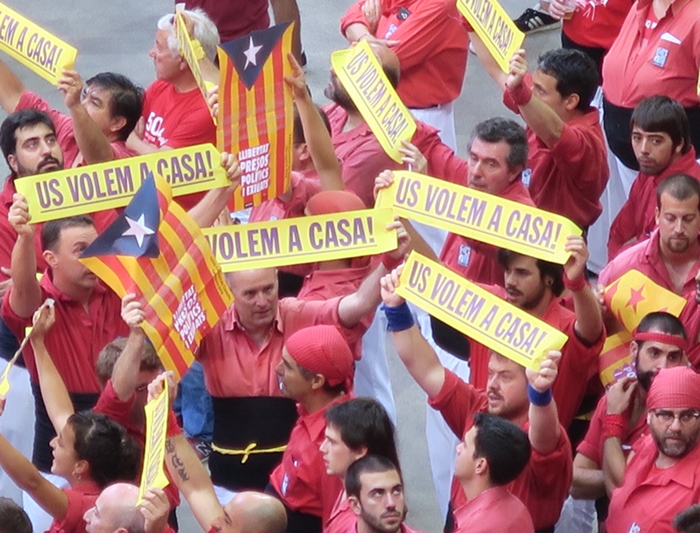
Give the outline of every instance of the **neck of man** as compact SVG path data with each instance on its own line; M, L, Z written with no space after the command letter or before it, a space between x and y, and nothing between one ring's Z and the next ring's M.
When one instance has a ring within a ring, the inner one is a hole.
M484 492L494 487L487 475L476 475L475 477L460 483L464 491L467 501L471 501L472 500Z
M365 123L365 122L358 110L347 110L346 108L347 114L347 119L343 128L343 132L351 130Z
M665 469L670 468L676 464L680 459L672 457L670 457L659 451L657 458L655 462L655 466L660 469Z
M689 270L697 260L700 255L700 244L697 238L695 238L684 252L672 252L663 242L659 241L661 256L664 262L665 263L672 266L676 269L680 267L687 267Z
M246 333L259 347L264 345L268 340L270 336L273 325L272 324L262 327L249 327L242 323L241 324Z
M351 259L339 259L333 260L325 261L318 263L318 270L326 271L330 270L334 270L347 269L351 268Z
M388 533L382 530L383 531L378 530L365 522L360 516L357 516L356 529L357 533ZM401 525L400 525L394 533L398 533L401 532Z
M631 413L630 414L630 431L635 426L640 417L645 416L647 411L646 407L647 391L638 385L634 393Z
M299 404L304 408L307 413L311 414L325 408L345 393L331 393L322 389L312 391L299 400Z
M170 82L178 93L185 93L197 88L197 84L195 79L190 70L188 69L180 72L180 74L172 80L169 80Z
M91 288L87 288L63 282L60 278L56 279L54 276L53 282L55 287L72 299L80 303L87 310L90 298L94 289Z
M531 308L527 310L528 313L538 318L542 318L546 312L550 305L554 297L554 296L550 289L546 289L540 301Z

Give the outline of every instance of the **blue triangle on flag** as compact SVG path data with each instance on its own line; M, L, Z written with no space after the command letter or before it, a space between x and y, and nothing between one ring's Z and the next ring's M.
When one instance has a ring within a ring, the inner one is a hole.
M160 223L160 212L154 175L150 172L128 205L117 219L100 234L95 241L83 251L81 257L94 257L108 255L114 255L155 258L159 256L158 237L158 230Z

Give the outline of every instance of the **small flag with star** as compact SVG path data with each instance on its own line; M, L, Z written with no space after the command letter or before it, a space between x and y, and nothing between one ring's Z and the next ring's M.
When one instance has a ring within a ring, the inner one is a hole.
M664 311L678 317L686 304L686 300L680 296L659 285L637 270L632 269L613 282L605 288L604 299L606 305L627 331L633 332L644 317L651 312Z
M606 389L624 377L635 377L636 375L629 348L633 336L627 331L623 330L615 334L608 336L600 353L598 366L600 381Z
M201 339L218 321L233 299L222 273L200 228L172 198L170 186L164 178L149 174L125 210L81 255L79 260L121 297L128 293L133 293L144 303L145 319L142 326L166 369L171 370L179 377L190 367Z
M284 77L292 75L292 67L287 55L291 50L292 24L286 23L263 30L255 31L244 37L221 44L218 51L220 67L219 108L217 119L217 147L234 155L242 170L241 185L235 193L231 208L237 210L259 204L282 194L289 187L292 162L293 102L291 89L285 84Z

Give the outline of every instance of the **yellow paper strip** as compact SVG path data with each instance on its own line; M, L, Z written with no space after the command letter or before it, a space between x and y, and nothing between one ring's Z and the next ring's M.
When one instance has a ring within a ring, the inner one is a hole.
M275 221L203 229L215 256L225 273L251 269L285 266L372 255L396 249L397 245L396 231L386 231L385 226L394 220L391 209L374 209L279 220Z
M517 27L497 0L457 0L457 8L469 23L485 45L503 72L509 73L509 61L514 52L520 48L525 36Z
M0 49L51 83L57 85L62 69L72 69L77 55L77 50L4 4L0 4Z
M223 168L220 164L220 154L212 144L204 144L196 146L162 152L104 163L22 178L15 181L17 191L26 197L33 223L126 206L149 173L160 174L170 183L174 197L208 190L229 185L229 181Z
M415 121L384 73L379 62L367 41L362 41L351 49L335 51L331 55L331 63L337 77L386 153L397 162L401 162L402 156L398 150L402 140L410 141L416 130Z
M137 506L143 501L143 496L149 488L163 488L170 484L164 470L165 449L169 406L168 401L169 394L167 380L164 380L164 389L158 397L151 401L145 406L146 426L145 445L143 466Z
M568 339L566 335L551 326L438 264L413 251L403 268L397 293L420 308L494 351L528 368L539 370L539 365L549 350L560 350Z
M398 215L496 246L547 261L562 264L566 262L570 254L564 250L567 235L581 235L582 230L565 217L486 193L419 174L405 171L395 171L393 186L381 190L377 198L376 207L393 208Z

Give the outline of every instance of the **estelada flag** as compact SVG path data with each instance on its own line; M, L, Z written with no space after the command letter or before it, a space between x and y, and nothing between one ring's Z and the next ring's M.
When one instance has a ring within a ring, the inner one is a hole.
M121 297L128 293L134 293L145 305L145 319L142 326L166 369L171 370L179 377L187 370L194 360L194 354L202 338L218 321L233 299L222 272L212 253L207 241L196 223L172 198L170 186L164 178L149 174L125 210L81 255L79 260Z
M292 67L287 55L291 50L292 26L289 22L263 30L255 31L244 37L221 44L218 50L220 68L219 107L217 118L217 147L234 155L242 170L241 185L234 194L231 210L237 210L259 204L282 194L289 187L292 162L293 102L291 89L285 84L284 77L292 75Z
M629 349L632 336L628 331L623 331L607 337L599 357L599 362L598 366L600 379L603 386L607 388L624 377L635 377L636 375Z
M627 331L633 332L644 317L651 312L664 311L678 317L686 303L686 299L659 285L637 270L633 269L624 274L605 288L604 299L606 305Z

